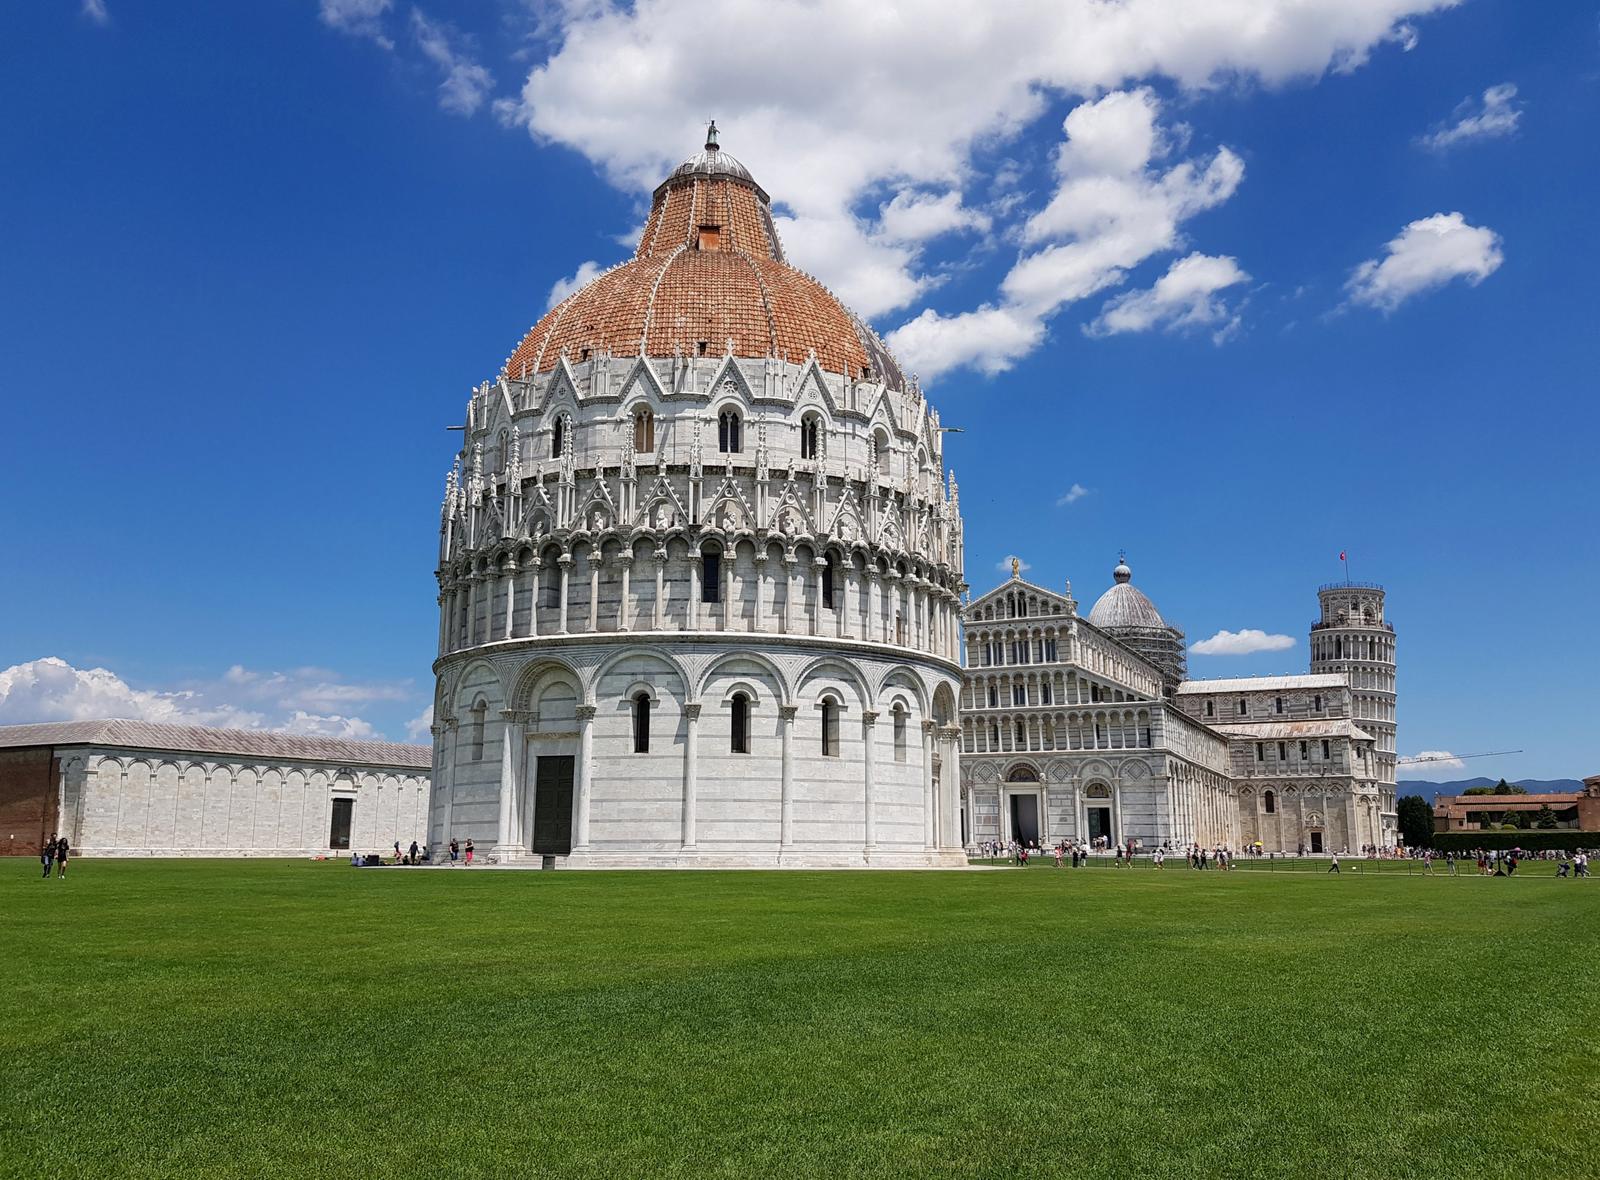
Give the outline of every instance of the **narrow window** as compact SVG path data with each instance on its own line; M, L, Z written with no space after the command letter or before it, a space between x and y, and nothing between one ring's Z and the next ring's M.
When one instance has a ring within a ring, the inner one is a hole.
M1208 699L1205 703L1205 715L1208 717L1214 717L1214 702Z
M1308 743L1305 741L1299 741L1299 757L1302 762L1308 760Z
M1019 747L1023 747L1026 743L1024 722L1017 721L1015 725L1016 742Z
M718 440L719 452L727 454L735 454L742 452L741 437L741 420L737 412L725 409L719 416L719 425Z
M880 477L887 478L890 472L890 449L888 435L880 429L874 435L876 454L876 465L877 473Z
M893 713L893 723L894 755L895 761L903 763L907 761L907 711L897 706Z
M649 695L641 691L633 698L633 753L648 753L650 741L650 724L651 702Z
M701 590L703 603L716 604L720 602L720 554L716 552L702 552L702 567Z
M485 719L488 705L480 699L471 707L471 756L473 761L480 761L484 758L485 742Z
M1275 793L1269 790L1263 796L1265 812L1269 814L1275 813Z
M802 459L813 460L817 459L819 452L820 418L814 415L807 415L801 423L800 451Z
M566 432L567 416L563 414L556 417L552 430L550 444L550 457L554 459L562 457Z
M821 751L824 756L833 757L839 754L838 711L836 703L830 699L824 698L821 707Z
M997 687L991 684L988 688L988 706L991 708L998 708Z
M1284 711L1284 702L1282 697L1277 697L1275 700L1275 712L1281 715Z
M1241 716L1247 715L1247 704L1244 699L1240 699L1238 703L1238 711Z
M1328 739L1323 739L1321 743L1322 749L1322 758L1326 761L1331 759L1330 742Z
M835 610L835 571L837 558L831 554L827 558L822 573L822 596L824 609Z
M1053 697L1052 684L1048 681L1041 683L1041 703L1049 705L1053 703Z
M1281 741L1277 743L1277 755L1280 762L1287 761L1286 743Z
M1260 742L1255 743L1256 761L1259 763L1264 761L1264 744Z
M1323 709L1322 697L1319 695L1314 696L1314 711L1319 712L1320 713Z
M731 748L732 753L749 754L749 698L744 692L734 694L732 702L732 725Z
M653 412L646 408L642 408L634 415L634 449L636 453L648 454L653 452L655 445Z

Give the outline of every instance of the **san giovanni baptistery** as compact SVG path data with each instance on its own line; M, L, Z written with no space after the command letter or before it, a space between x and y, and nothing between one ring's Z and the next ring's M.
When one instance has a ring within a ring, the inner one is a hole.
M963 538L955 479L944 472L940 418L873 332L815 280L787 264L765 193L745 167L719 148L714 124L704 146L659 185L634 257L565 299L529 330L496 379L479 385L468 401L463 448L449 476L441 520L431 841L469 838L501 862L560 867L962 865L955 704L960 682L958 619Z

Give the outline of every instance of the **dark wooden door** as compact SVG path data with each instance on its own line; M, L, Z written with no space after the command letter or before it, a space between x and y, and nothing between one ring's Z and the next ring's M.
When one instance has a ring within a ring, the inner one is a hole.
M350 846L354 799L336 797L332 802L332 816L329 843L329 849L347 850Z
M539 755L536 760L537 765L535 791L534 824L532 852L549 855L568 855L571 850L574 775L574 757Z

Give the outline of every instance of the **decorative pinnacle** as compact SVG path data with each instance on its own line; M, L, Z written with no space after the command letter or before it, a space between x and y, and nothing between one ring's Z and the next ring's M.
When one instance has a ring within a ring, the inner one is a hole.
M713 118L709 123L706 135L706 140L704 146L705 150L714 152L719 150L718 136L718 129Z
M1014 555L1011 559L1011 563L1012 579L1020 579L1020 559Z

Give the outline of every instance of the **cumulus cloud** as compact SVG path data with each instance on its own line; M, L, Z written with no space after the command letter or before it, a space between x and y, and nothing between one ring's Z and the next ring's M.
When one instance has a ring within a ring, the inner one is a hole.
M959 365L972 365L990 374L1005 371L1043 339L1048 319L1064 307L1122 282L1128 270L1181 244L1183 221L1230 198L1243 177L1243 162L1225 146L1208 159L1182 160L1165 169L1157 163L1172 151L1177 138L1159 122L1160 102L1150 89L1114 92L1072 109L1063 123L1065 138L1056 159L1057 188L1048 203L1021 226L1023 244L1037 248L1023 254L1001 282L1001 304L950 316L928 311L888 336L888 341L914 369L930 376ZM1220 302L1196 289L1206 283L1222 282L1221 260L1196 256L1155 293L1136 294L1124 312L1113 306L1102 333L1129 330L1143 316L1153 325L1165 314L1175 323L1187 310L1193 323L1209 313L1228 318ZM995 322L1009 330L991 335L982 328Z
M1073 483L1070 488L1057 499L1056 503L1058 507L1070 506L1090 494L1091 490L1078 483Z
M414 694L409 682L353 682L342 680L326 669L301 668L283 672L253 671L236 664L214 680L197 682L170 689L135 687L107 668L79 668L57 657L45 657L0 670L0 724L118 718L359 738L378 737L373 726L351 710L367 703L407 700Z
M109 25L111 17L104 0L83 0L81 7L81 14L93 23L103 27Z
M581 264L573 275L558 280L551 288L548 294L546 310L554 307L575 292L593 281L602 271L600 264L592 260L587 260Z
M1030 564L1013 555L1009 555L996 563L996 570L1008 574L1012 572L1012 562L1017 560L1019 572L1028 572L1032 568Z
M1443 770L1465 770L1464 762L1450 751L1434 750L1425 750L1411 757L1418 759L1426 759L1426 761L1402 764L1396 767L1397 778L1431 778L1434 773Z
M493 86L493 79L489 71L470 56L458 35L448 31L446 27L429 19L418 9L412 9L411 28L420 51L444 73L444 79L439 88L439 105L445 112L469 117L482 106Z
M1189 651L1197 655L1226 656L1246 655L1255 653L1286 650L1294 646L1295 640L1288 635L1270 634L1258 629L1245 629L1235 632L1223 629L1207 639L1191 644Z
M393 41L384 32L382 17L393 7L393 0L320 0L319 17L329 27L350 35L371 39L386 49L394 49Z
M1469 141L1510 136L1517 131L1522 111L1515 102L1517 87L1509 82L1487 88L1478 102L1470 98L1458 105L1449 120L1439 125L1418 141L1423 145L1437 151L1442 151Z
M1453 6L1458 0L1140 0L1009 0L1005 4L959 5L940 0L886 0L868 16L856 0L567 0L555 10L551 55L531 70L517 98L497 104L498 113L543 143L559 143L581 152L621 188L644 194L695 145L687 133L735 93L763 96L725 125L723 141L784 205L781 232L797 264L813 272L864 315L879 316L908 307L930 289L920 245L943 233L984 229L1000 203L973 211L959 197L975 188L998 191L981 173L976 149L1014 140L1060 97L1122 94L1106 107L1092 101L1068 133L1078 144L1061 152L1059 187L1043 211L1013 206L1028 251L996 297L958 316L918 315L892 338L908 363L927 374L965 364L997 372L1040 344L1052 310L1120 281L1125 269L1177 244L1176 223L1228 197L1243 171L1237 157L1227 151L1162 170L1148 165L1173 153L1177 135L1158 134L1140 108L1155 105L1136 83L1160 79L1193 91L1252 79L1270 85L1357 68L1381 45L1415 39L1414 19ZM741 50L705 67L706 31ZM995 166L1014 181L1029 163L1011 154ZM826 62L827 85L818 85L818 62Z
M1173 263L1168 270L1150 289L1128 292L1109 301L1095 320L1084 327L1089 335L1100 336L1157 329L1174 332L1209 328L1213 341L1219 344L1239 329L1240 316L1218 293L1250 279L1233 258L1193 253Z
M407 723L407 740L414 742L427 742L431 740L431 730L434 714L434 708L431 703L423 712Z
M1355 268L1345 286L1351 302L1391 311L1413 296L1442 286L1459 277L1474 287L1495 271L1503 261L1500 236L1489 228L1470 226L1460 212L1440 213L1409 223L1386 247L1384 257L1367 260Z

